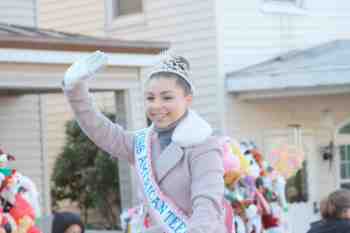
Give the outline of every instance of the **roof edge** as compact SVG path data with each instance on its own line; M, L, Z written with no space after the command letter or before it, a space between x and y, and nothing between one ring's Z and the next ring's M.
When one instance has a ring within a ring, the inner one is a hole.
M251 73L250 70L272 63L276 63L277 62L282 63L291 59L293 59L304 54L311 53L316 53L320 55L325 52L329 49L335 48L349 41L348 39L336 39L330 41L312 46L307 48L301 49L295 49L285 52L273 57L254 64L249 65L239 69L227 72L226 71L225 77L227 78L236 77L244 75L245 76L256 75L255 71Z
M26 37L4 36L0 36L0 48L28 49L37 50L73 51L88 52L99 50L106 52L115 53L149 54L157 54L166 49L170 48L170 43L164 42L160 42L122 41L116 41L100 39L92 41L93 40L65 39L61 39Z
M0 48L0 62L7 63L26 63L49 64L70 64L79 59L80 57L87 56L90 52L82 51L63 51L45 50L23 49L16 49ZM136 53L138 54L124 53L106 52L109 57L108 61L108 65L117 66L126 66L145 67L153 65L157 62L159 58L159 54L144 54Z

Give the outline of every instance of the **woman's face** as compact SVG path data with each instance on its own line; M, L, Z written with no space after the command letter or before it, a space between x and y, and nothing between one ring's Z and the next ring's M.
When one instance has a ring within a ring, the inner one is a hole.
M81 227L77 224L74 224L72 225L65 230L64 233L82 233L82 231Z
M166 128L171 124L179 119L186 111L192 102L192 95L185 96L184 91L176 82L176 79L167 77L165 78L160 77L152 79L147 83L145 91L145 98L146 114L156 127L161 128Z

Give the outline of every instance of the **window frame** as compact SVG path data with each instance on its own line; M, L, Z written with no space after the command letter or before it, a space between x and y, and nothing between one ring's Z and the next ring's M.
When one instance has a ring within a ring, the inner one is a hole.
M123 15L117 16L115 16L115 12L114 7L116 6L115 2L120 0L105 0L105 14L106 12L105 25L106 31L114 30L115 29L126 28L131 26L135 26L145 24L145 16L144 11L145 7L145 0L141 0L142 4L142 11L140 12Z
M343 178L342 175L342 165L349 165L350 161L350 159L347 158L350 154L350 149L346 154L346 160L341 159L341 150L344 145L347 151L350 146L350 133L346 132L341 132L349 128L350 124L350 122L346 120L346 123L339 125L341 126L337 129L336 144L336 149L337 169L338 187L340 188L344 184L350 184L350 177Z
M347 135L350 134L350 131L347 130L350 130L350 123L348 124L343 127L339 129L339 134L343 135Z
M348 157L350 154L350 150L348 149L350 146L350 144L341 144L343 145L339 145L339 164L338 162L339 170L339 174L338 172L339 178L339 184L340 188L343 184L350 184L350 177L347 177L343 178L342 175L342 167L343 165L347 166L347 170L350 163L350 159ZM342 147L345 147L346 150L348 150L345 155L347 157L344 161L341 157L341 152L340 152ZM346 174L346 175L350 175L350 174Z
M261 0L261 4L260 9L263 13L282 14L293 15L304 15L308 13L304 7L304 0L292 0L288 1L274 0Z

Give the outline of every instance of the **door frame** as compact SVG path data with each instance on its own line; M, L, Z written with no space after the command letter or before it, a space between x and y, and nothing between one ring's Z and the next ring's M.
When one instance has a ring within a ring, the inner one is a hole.
M315 221L319 218L319 214L314 212L315 208L315 202L318 206L318 198L315 186L318 182L313 181L316 177L315 172L317 171L318 167L314 160L317 153L316 142L316 137L317 133L314 129L308 128L302 128L301 131L301 140L303 145L307 147L305 153L305 157L308 161L307 166L307 184L308 200L305 202L289 203L289 210L286 216L288 223L288 228L289 232L306 232L308 228L308 223ZM285 137L288 141L293 141L294 137L292 129L286 128L288 129L268 129L264 130L263 135L263 141L262 146L263 150L263 154L267 154L267 146L269 142L269 137ZM304 214L300 215L301 211Z

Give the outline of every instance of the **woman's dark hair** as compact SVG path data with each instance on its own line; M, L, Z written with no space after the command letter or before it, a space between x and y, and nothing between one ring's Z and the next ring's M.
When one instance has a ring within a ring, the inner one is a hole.
M176 83L179 87L183 89L185 96L193 94L190 86L188 82L183 78L178 75L174 74L175 73L164 72L160 72L158 73L153 75L148 79L148 83L151 80L155 79L166 78L170 78L174 79Z
M84 233L85 230L84 225L81 220L78 214L77 214L70 212L57 212L53 214L52 233L62 233L71 226L75 224L79 225L81 228L81 232Z
M323 219L337 218L342 218L343 212L350 208L350 190L342 189L335 191L328 195L328 197L322 200L320 204L320 207L321 215Z

